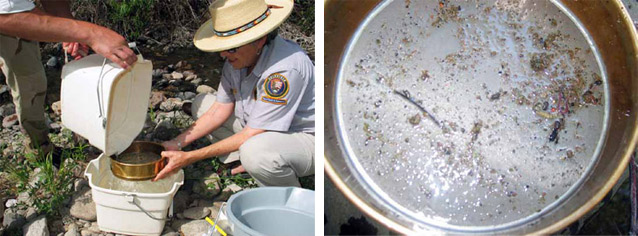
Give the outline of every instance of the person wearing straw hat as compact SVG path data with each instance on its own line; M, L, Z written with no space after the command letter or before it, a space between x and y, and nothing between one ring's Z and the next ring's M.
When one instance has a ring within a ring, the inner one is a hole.
M202 25L196 33L194 39L194 45L202 51L217 52L226 60L222 70L222 77L217 94L199 94L192 104L192 112L197 121L179 136L162 144L168 151L162 152L162 156L168 159L167 165L157 176L155 180L161 179L182 167L203 159L222 156L237 151L235 155L228 155L224 161L228 162L239 159L242 165L232 171L233 174L244 170L252 176L260 186L299 186L298 177L314 174L314 66L303 50L296 44L277 36L277 28L289 16L293 7L293 0L217 0L209 8L211 19ZM222 129L235 131L232 135L203 148L189 152L177 151L183 147L213 131Z
M48 140L48 128L45 122L44 108L47 83L39 49L38 41L53 42L63 42L65 49L76 59L88 51L87 45L98 53L125 68L134 63L138 59L128 47L124 37L113 31L97 25L82 21L72 19L68 1L50 0L41 0L41 4L46 11L36 8L32 1L24 0L0 0L0 68L5 76L11 91L19 119L19 123L30 139L28 147L34 150L40 149L45 154L55 150ZM54 164L59 165L60 159L60 152L58 148L54 154Z

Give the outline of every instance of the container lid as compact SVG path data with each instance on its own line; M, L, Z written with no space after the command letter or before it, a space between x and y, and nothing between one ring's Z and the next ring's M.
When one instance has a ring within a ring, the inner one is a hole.
M133 141L142 129L146 119L152 80L152 63L138 55L138 60L130 69L124 70L116 64L109 61L100 55L94 54L77 61L70 62L63 68L62 75L63 79L61 92L62 108L62 123L71 130L88 139L90 143L103 151L106 156L117 154L125 150Z

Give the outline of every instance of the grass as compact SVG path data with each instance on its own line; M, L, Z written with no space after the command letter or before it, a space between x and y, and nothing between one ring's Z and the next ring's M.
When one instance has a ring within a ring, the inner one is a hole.
M19 207L25 209L29 207L34 207L38 213L43 213L50 216L59 215L58 211L64 203L73 194L73 183L75 179L74 170L79 167L79 163L84 161L86 156L85 150L87 146L82 144L62 151L62 159L64 160L59 169L53 166L52 157L51 153L43 157L37 156L33 153L27 153L23 155L25 160L21 162L16 160L19 154L16 154L13 159L3 158L0 161L0 171L8 173L9 189L7 189L9 195L16 196L22 193L27 193L29 197L29 201L21 203Z

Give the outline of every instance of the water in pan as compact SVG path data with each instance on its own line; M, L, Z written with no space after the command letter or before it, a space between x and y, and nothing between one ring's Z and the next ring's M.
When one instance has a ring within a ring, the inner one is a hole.
M154 162L160 159L161 157L159 154L151 152L132 152L134 153L129 153L123 154L118 156L116 160L122 163L131 164L144 164Z
M441 226L462 227L506 225L537 215L553 203L563 198L573 185L585 176L587 170L594 162L597 145L602 136L605 108L605 84L592 49L584 36L570 19L549 2L533 1L406 1L390 2L369 20L347 52L338 82L337 99L337 114L341 134L353 165L380 195L391 198L390 203L426 222ZM418 105L431 114L431 118Z

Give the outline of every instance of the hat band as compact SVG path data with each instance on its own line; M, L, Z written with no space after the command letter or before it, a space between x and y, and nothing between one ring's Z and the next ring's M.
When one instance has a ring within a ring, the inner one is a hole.
M271 13L269 8L267 8L267 10L260 16L254 20L238 28L228 31L220 32L216 31L213 27L213 31L217 36L221 37L225 37L234 35L240 33L249 29L255 26L260 23L267 18L270 14Z

